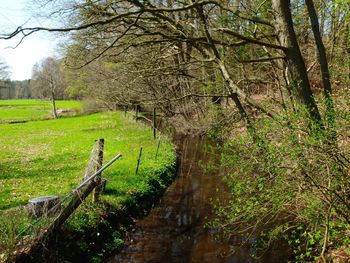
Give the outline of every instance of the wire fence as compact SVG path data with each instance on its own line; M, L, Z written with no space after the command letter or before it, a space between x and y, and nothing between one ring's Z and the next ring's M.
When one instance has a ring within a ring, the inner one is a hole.
M79 198L79 191L93 180L111 165L117 160L122 157L122 154L118 154L113 158L105 165L100 169L85 179L83 181L80 185L71 192L68 194L63 198L55 205L46 212L47 217L48 216L53 214L59 209L60 209L63 204L71 197L76 193ZM16 238L18 239L20 237L31 228L33 227L41 221L45 217L40 217L37 219L27 227L21 231L20 232L17 236ZM53 221L58 217L60 216L58 215L55 219L51 220Z
M98 164L98 155L96 154L98 145L99 144L95 143L91 152L89 161L86 167L83 179L81 183L72 191L65 196L56 204L46 212L46 216L54 215L48 224L53 222L60 216L59 212L57 216L56 213L65 209L64 205L68 203L67 201L71 199L71 197L76 196L81 199L80 192L81 190L90 183L105 170L110 166L117 160L123 156L134 155L136 151L140 150L136 148L131 149L125 154L118 154L102 167L96 171L95 167L96 168ZM145 116L141 115L138 116L136 112L132 111L131 112L127 111L129 112L125 112L125 118L127 113L128 114L135 118L135 122L139 118L140 118L147 122L153 130L157 132L158 136L154 136L155 141L156 145L156 150L154 158L157 160L161 143L161 141L164 137L161 130L156 127L156 119L154 114L153 121ZM32 222L17 234L16 239L20 238L25 234L32 228L42 221L49 219L46 217L39 217ZM137 175L141 159L142 149L137 160L136 175Z

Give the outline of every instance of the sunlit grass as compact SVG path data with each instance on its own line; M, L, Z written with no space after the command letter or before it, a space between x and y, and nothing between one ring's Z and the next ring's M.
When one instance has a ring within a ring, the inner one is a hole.
M161 191L174 175L176 156L173 145L166 137L162 137L158 155L156 160L156 154L158 142L154 140L152 130L147 126L136 122L131 118L125 118L123 113L115 112L107 112L84 116L11 124L0 124L0 261L8 257L23 246L29 246L41 231L47 227L51 219L36 221L28 216L27 210L23 206L32 198L45 195L65 196L81 183L95 140L105 138L104 164L119 153L123 154L122 158L118 160L102 174L108 179L106 190L101 199L116 209L121 209L128 207L133 209L138 207L137 198L144 195L152 197L157 191ZM87 235L93 232L98 224L110 224L104 221L104 205L93 205L89 202L85 202L65 224L71 236L70 238L76 240L74 233L83 233ZM110 233L104 236L104 245L98 257L114 249L122 244L122 235L119 229L109 229ZM138 175L134 174L141 146L143 150ZM76 254L87 254L85 250L80 247L75 247ZM79 240L80 244L88 245L89 240ZM159 183L155 188L155 181Z
M51 103L50 101L38 100L0 100L0 123L15 122L38 120L50 119L52 118ZM57 101L56 104L57 109L65 111L60 115L62 116L73 115L77 114L82 106L82 103L78 101Z
M0 210L9 208L24 204L31 198L38 196L52 194L62 197L71 191L81 180L90 155L91 150L95 140L99 138L105 138L105 163L119 153L123 153L123 157L107 170L104 174L108 179L106 199L114 202L133 192L147 190L147 176L153 176L153 172L163 168L168 165L174 165L175 155L172 145L166 140L162 141L158 158L155 160L157 144L153 139L151 129L141 124L136 124L132 119L125 119L121 113L99 113L93 115L53 120L40 121L17 124L1 124L0 143ZM135 176L135 169L139 152L140 146L144 147L139 174Z

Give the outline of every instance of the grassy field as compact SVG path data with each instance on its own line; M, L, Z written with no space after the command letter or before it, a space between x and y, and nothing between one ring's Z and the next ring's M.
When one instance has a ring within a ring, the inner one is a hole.
M52 118L52 109L50 101L37 100L0 100L0 123L19 122L35 120L43 120ZM57 109L62 109L63 111L62 116L73 115L78 114L82 106L80 101L57 101L56 104Z
M0 147L0 210L9 208L24 204L31 198L38 196L51 194L61 196L66 195L80 182L95 139L105 138L105 160L107 161L119 153L123 153L123 157L104 173L108 179L107 194L105 198L117 203L125 198L127 194L147 188L146 178L156 170L175 161L175 156L172 145L168 142L162 141L159 157L155 160L157 144L153 139L151 129L145 126L136 123L130 119L126 119L119 113L100 113L92 115L54 120L39 121L16 124L1 124ZM139 152L141 145L144 149L139 174L135 176L135 169Z
M91 262L98 262L108 253L121 246L123 237L121 229L106 219L106 209L120 210L137 209L144 213L142 197L153 199L161 192L174 176L176 157L173 144L162 135L157 159L155 159L159 140L154 141L152 129L141 123L136 123L130 115L124 118L124 113L116 112L97 113L89 115L47 120L45 115L51 111L48 102L28 100L20 101L0 101L0 161L0 262L9 256L18 248L18 244L29 245L42 230L46 228L51 218L41 220L33 226L35 219L28 217L27 210L22 207L32 198L45 195L65 196L81 183L95 140L105 138L104 164L120 153L124 155L103 173L108 181L106 190L101 198L104 202L96 204L85 202L65 224L67 231L58 252L73 262L83 257L90 262L88 258L99 259ZM59 101L58 108L80 109L81 103L71 101ZM141 146L143 150L138 175L134 174ZM6 123L14 120L25 120L25 123ZM101 227L105 229L103 237L96 234L101 232ZM23 234L23 229L30 231ZM101 246L94 246L97 242Z

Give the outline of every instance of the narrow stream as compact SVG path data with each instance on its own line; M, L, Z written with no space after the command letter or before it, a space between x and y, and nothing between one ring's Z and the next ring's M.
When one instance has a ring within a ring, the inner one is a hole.
M176 179L166 192L156 207L152 210L148 216L137 221L133 230L127 236L126 243L124 249L105 262L111 263L118 262L132 263L147 262L181 263L194 262L208 263L225 262L260 262L264 263L287 262L284 251L273 250L259 260L253 260L250 255L254 252L254 246L248 245L240 248L239 239L224 242L216 240L212 230L206 229L205 224L212 215L212 199L224 199L228 195L226 187L222 182L222 171L218 168L204 169L203 166L213 163L217 164L221 161L219 154L215 151L215 147L206 139L200 138L178 137L174 139L178 147L181 160Z

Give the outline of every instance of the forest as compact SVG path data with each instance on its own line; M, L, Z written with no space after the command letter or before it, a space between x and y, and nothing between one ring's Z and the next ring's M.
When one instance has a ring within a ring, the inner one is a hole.
M23 41L40 30L65 37L62 46L62 57L48 58L35 66L30 84L42 99L70 98L90 100L99 107L110 110L127 110L140 109L151 112L154 107L182 134L211 137L220 147L221 159L218 163L225 168L224 182L229 189L229 200L216 202L215 217L207 226L218 229L221 237L243 236L248 240L254 235L257 245L256 258L283 239L294 262L330 262L337 259L348 263L350 247L350 137L350 0L344 0L154 0L112 0L76 1L36 0L37 12L55 22L47 26L19 26L12 31L0 35L1 40L17 38Z

